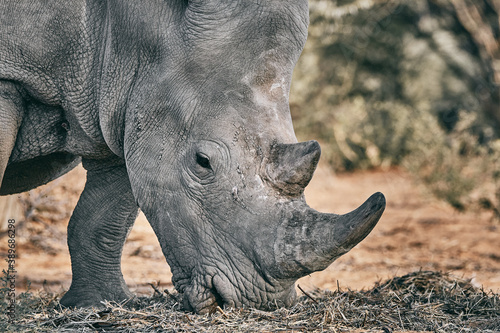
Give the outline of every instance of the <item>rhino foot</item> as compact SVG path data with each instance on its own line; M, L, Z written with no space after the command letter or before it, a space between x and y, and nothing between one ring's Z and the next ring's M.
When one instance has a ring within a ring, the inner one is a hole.
M104 302L107 301L119 303L129 303L129 301L137 297L128 290L122 288L118 289L104 291L102 290L94 290L87 288L72 288L61 298L60 303L63 307L72 308L105 308Z

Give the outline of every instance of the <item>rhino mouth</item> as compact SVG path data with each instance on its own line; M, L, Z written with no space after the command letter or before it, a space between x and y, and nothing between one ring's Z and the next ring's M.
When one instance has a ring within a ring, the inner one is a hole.
M231 257L216 264L205 262L194 271L189 284L184 290L184 309L198 313L213 313L217 308L250 306L264 310L271 310L279 306L292 306L296 297L294 285L296 280L313 272L325 269L336 259L347 252L367 236L380 219L386 204L385 197L380 193L375 193L358 208L349 213L342 215L320 213L310 208L305 202L291 201L280 209L286 215L276 233L271 238L275 238L274 244L269 244L273 249L264 246L255 253L233 251ZM264 254L274 252L274 258Z
M215 312L220 308L233 308L245 306L249 306L264 310L273 310L279 307L294 305L296 294L294 286L294 280L290 280L283 283L277 282L272 284L264 280L256 270L252 277L254 281L246 279L242 283L243 277L241 276L231 279L224 273L218 273L210 278L204 278L200 276L199 280L195 278L191 285L184 290L182 303L184 310L202 314L210 314ZM208 283L201 285L196 280L200 281L203 280Z

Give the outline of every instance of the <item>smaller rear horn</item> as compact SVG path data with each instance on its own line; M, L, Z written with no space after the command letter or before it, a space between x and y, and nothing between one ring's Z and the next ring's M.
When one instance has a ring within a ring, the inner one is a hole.
M271 149L270 154L266 168L267 177L272 185L281 192L287 195L294 196L300 196L310 181L317 166L321 153L320 147L318 141L310 141L292 144L280 144L274 145Z

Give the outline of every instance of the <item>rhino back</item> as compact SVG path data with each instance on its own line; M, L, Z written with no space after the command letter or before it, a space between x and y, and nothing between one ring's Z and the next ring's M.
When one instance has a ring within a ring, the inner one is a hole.
M61 99L59 86L62 75L69 74L71 64L67 62L80 38L78 32L83 13L81 1L70 1L60 2L52 0L40 1L9 0L0 2L0 79L9 80L21 83L30 94L42 102L49 104L61 104Z

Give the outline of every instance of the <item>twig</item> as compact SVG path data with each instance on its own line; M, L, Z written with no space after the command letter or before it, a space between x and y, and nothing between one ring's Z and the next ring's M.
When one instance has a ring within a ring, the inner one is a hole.
M227 319L228 318L229 318L227 314L219 307L221 306L217 306L216 310L223 315L223 317Z
M160 284L159 280L157 283L157 286L156 286L152 283L149 283L149 284L154 290L154 292L160 295L164 294L161 292L163 291L161 291L156 287L159 286Z
M316 300L309 294L303 290L300 286L301 285L297 285L298 289L306 296L314 302L314 303L318 304L320 303Z

